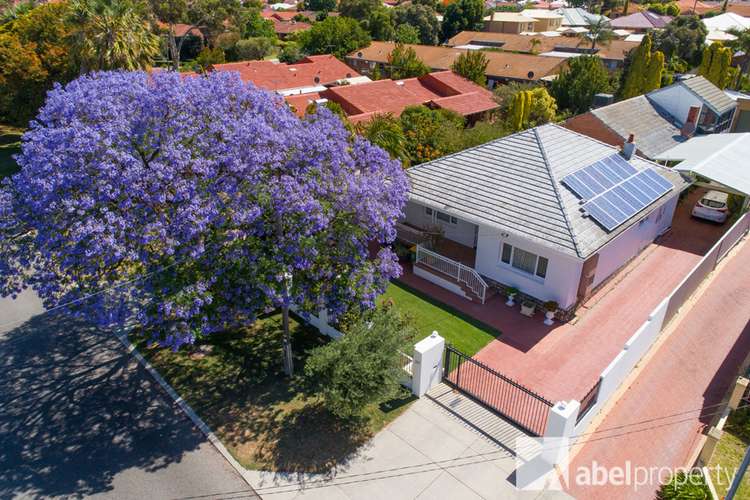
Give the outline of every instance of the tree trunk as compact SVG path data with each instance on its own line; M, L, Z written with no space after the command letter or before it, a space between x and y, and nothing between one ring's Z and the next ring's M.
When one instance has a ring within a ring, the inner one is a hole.
M180 59L180 53L181 43L179 49L177 45L175 32L173 23L169 23L169 31L168 38L169 48L172 64L172 69L177 72L179 71Z
M284 282L284 294L282 306L283 350L283 354L284 372L288 377L292 377L294 372L291 337L289 326L289 280L286 274L283 278ZM277 238L281 239L283 232L281 217L277 215L276 222L276 232Z

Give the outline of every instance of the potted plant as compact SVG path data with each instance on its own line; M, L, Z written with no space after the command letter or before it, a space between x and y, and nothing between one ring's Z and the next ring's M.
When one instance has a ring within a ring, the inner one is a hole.
M510 286L506 288L507 299L506 304L507 306L511 307L515 305L514 300L515 296L517 295L519 291L516 287Z
M553 324L555 315L559 307L558 303L555 301L546 301L543 306L545 310L545 318L544 323L548 326Z
M533 301L526 300L521 303L521 314L522 314L528 317L533 317L534 313L535 313L536 305Z

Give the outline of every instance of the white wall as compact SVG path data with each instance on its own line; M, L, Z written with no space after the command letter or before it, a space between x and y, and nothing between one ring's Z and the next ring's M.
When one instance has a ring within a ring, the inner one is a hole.
M480 226L479 231L475 269L481 274L504 284L517 287L520 291L541 300L554 300L564 309L570 307L576 302L578 286L583 262L579 259L555 251L542 245L514 235L503 238L498 230ZM506 242L514 246L547 258L549 261L546 278L542 279L525 273L500 262L501 242Z
M475 225L459 218L457 224L446 223L426 214L424 206L408 201L405 213L407 222L418 227L425 228L438 226L442 228L444 236L449 239L469 247L474 247L475 237ZM433 209L433 214L435 213L435 209Z
M698 106L702 107L702 101L689 91L680 85L676 84L650 93L647 96L659 105L677 120L680 127L685 124L689 110L691 106ZM636 143L638 138L636 136Z
M670 227L680 193L675 192L670 200L663 206L654 210L647 215L642 217L642 222L636 223L599 250L599 259L593 284L594 287L600 284L632 258L636 256L662 232ZM661 218L658 217L661 210Z

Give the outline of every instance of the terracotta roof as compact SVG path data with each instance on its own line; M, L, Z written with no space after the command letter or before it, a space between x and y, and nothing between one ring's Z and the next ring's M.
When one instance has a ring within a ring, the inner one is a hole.
M718 5L713 5L705 3L700 1L692 0L674 0L680 9L680 14L689 14L694 12L699 15L705 14L706 12L713 11L718 11L721 7Z
M237 71L244 82L252 82L257 86L265 89L279 91L283 90L329 84L343 79L362 76L332 55L307 56L296 64L286 64L269 61L245 61L233 63L217 64L213 66L213 71Z
M307 30L311 28L311 24L305 22L289 21L281 21L275 18L270 19L274 25L274 29L275 33L280 34L287 34Z
M376 114L384 114L388 113L398 116L407 106L423 104L452 110L466 116L494 109L499 107L490 91L449 71L427 74L421 77L395 81L386 79L356 85L332 87L320 93L320 96L340 104L353 123L366 121Z
M186 35L189 31L191 36L195 36L200 38L204 38L202 32L197 27L187 24L177 23L174 24L175 36L178 37L182 37ZM169 30L169 25L159 20L158 24L159 28L165 30Z
M672 17L659 15L648 11L644 11L617 18L612 20L610 24L613 29L657 29L664 28L672 19Z
M750 17L750 2L738 2L736 3L730 3L727 8L727 12L731 12L735 13L744 17Z
M571 48L576 47L586 48L590 45L576 37L561 36L555 37L536 36L513 34L467 31L463 31L456 35L446 43L450 46L470 45L474 42L487 42L501 44L498 48L505 51L530 53L533 47L531 41L535 39L540 42L535 48L538 53L552 51L559 47ZM627 42L623 40L613 40L605 45L597 45L597 55L604 59L623 60L629 51L638 46L639 42Z
M295 113L300 117L304 116L307 108L310 104L321 98L321 94L314 92L313 93L299 94L288 96L285 97L286 102L290 105Z
M550 75L557 74L564 65L564 61L557 58L507 52L486 51L485 54L489 61L485 74L489 77L504 79L529 80L534 81ZM433 70L449 70L452 64L466 50L440 46L416 45L407 45L415 50L418 57ZM349 54L347 58L356 60L360 59L387 64L388 56L395 46L394 42L383 42L373 41L370 46Z

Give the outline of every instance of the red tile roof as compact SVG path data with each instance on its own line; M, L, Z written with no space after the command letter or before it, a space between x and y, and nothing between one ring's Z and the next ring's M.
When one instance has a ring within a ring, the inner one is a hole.
M272 21L274 25L274 32L280 35L292 33L300 31L304 31L311 28L311 24L305 22L289 21L282 21L272 18Z
M449 71L443 71L419 77L396 81L387 79L367 83L345 86L333 87L321 93L321 97L334 101L341 105L353 123L369 120L373 115L390 113L398 116L407 106L423 104L452 110L466 116L494 109L498 106L494 100L490 91Z
M284 97L287 103L299 117L303 117L308 106L312 103L321 98L320 94L316 92L312 92L314 93L298 94Z
M280 91L290 89L330 84L343 79L361 76L357 72L331 55L319 55L317 56L309 56L295 64L286 64L269 61L247 61L213 65L213 71L235 71L239 73L243 81L253 83L257 86L269 90Z

